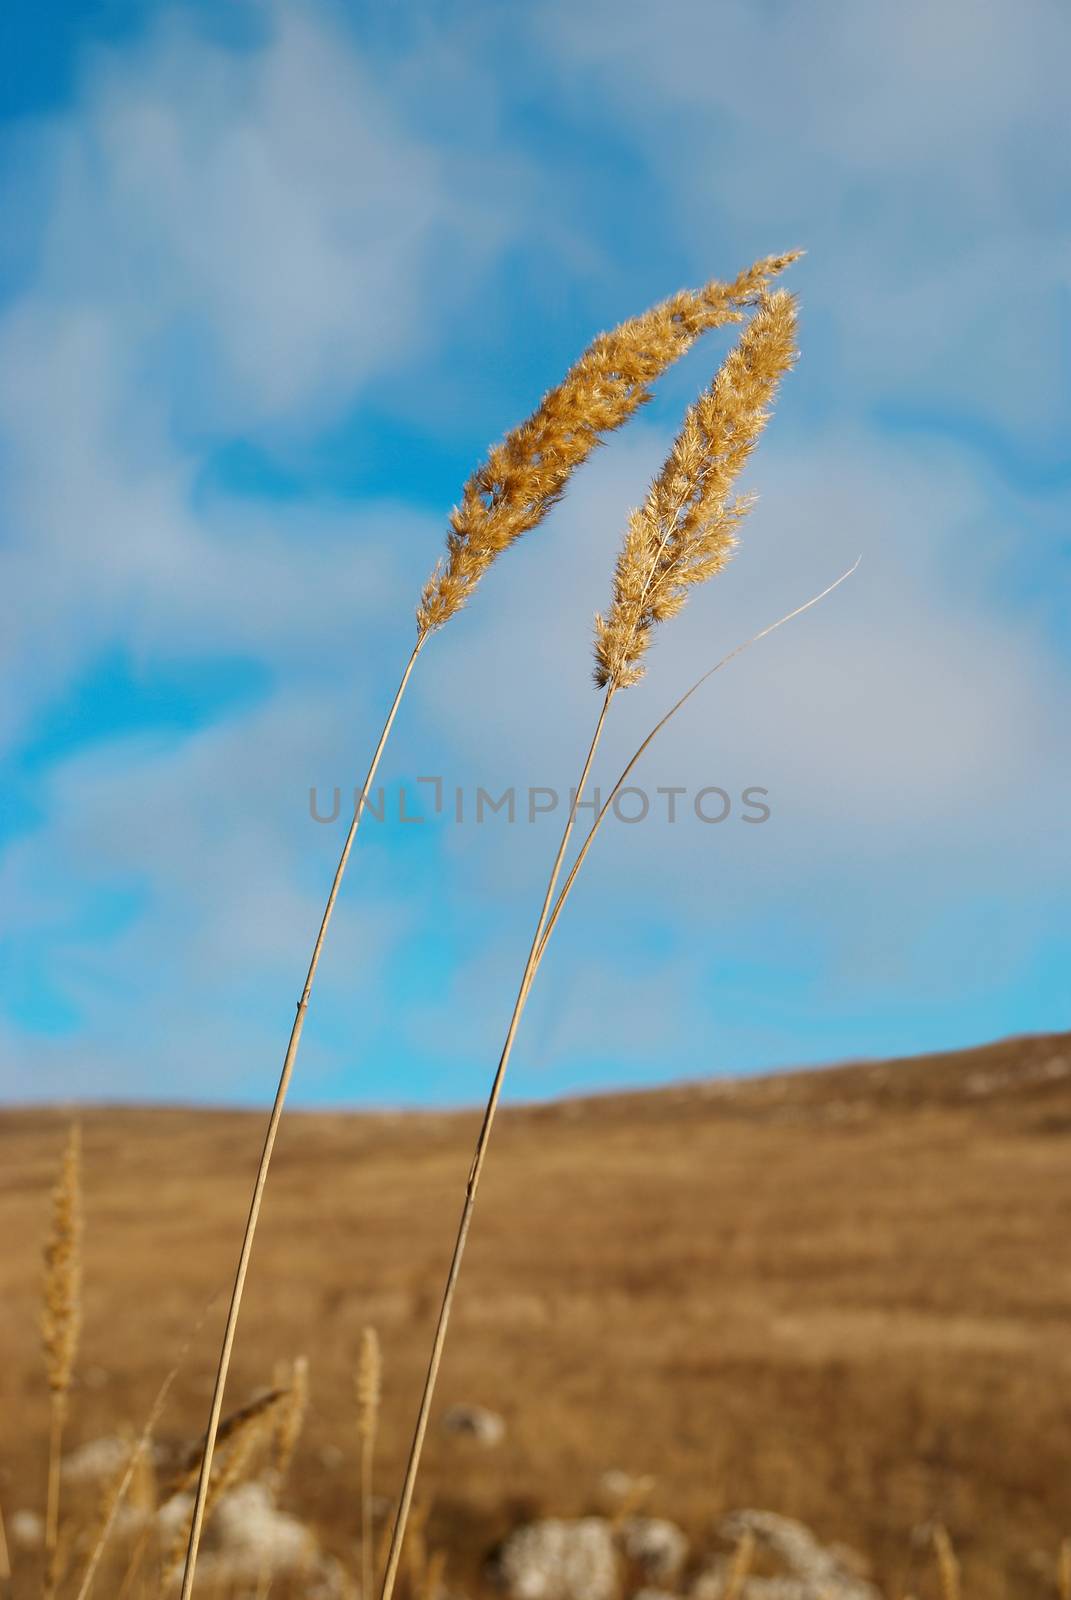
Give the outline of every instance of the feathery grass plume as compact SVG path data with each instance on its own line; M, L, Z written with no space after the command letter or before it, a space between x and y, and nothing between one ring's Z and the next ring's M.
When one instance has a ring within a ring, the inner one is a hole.
M731 490L765 426L779 382L795 360L795 299L782 290L765 299L706 392L689 409L682 428L643 506L632 514L615 570L612 603L607 616L596 615L596 685L613 690L636 683L644 673L643 661L654 627L675 615L684 605L689 589L721 571L735 548L737 527L753 503L752 496L734 497Z
M190 1600L217 1431L220 1422L236 1329L266 1182L325 939L368 796L417 659L429 637L466 603L487 567L522 533L533 528L559 499L574 468L590 454L601 435L621 425L649 395L651 383L691 347L705 330L734 320L800 252L761 259L729 285L713 282L699 291L686 291L610 333L601 335L530 419L494 450L466 487L449 529L447 556L426 584L417 611L417 637L394 694L347 831L313 947L269 1115L238 1258L210 1406L204 1457L197 1486L180 1600Z
M363 1331L356 1375L357 1427L360 1451L362 1600L370 1600L373 1581L373 1463L380 1401L382 1361L379 1340L375 1329L369 1325Z
M960 1566L950 1537L945 1527L939 1523L933 1530L933 1540L937 1563L940 1588L942 1600L961 1600Z
M617 689L636 681L650 628L679 610L689 588L718 572L725 561L726 543L747 506L730 498L733 484L760 435L780 378L794 360L795 311L793 298L780 292L766 296L706 393L689 409L683 428L641 514L631 520L617 574L617 591L609 619L598 626L599 647L605 652L604 696L552 868L480 1127L438 1316L396 1516L382 1590L382 1600L391 1600L451 1312L480 1178L515 1037L545 945L555 892L609 709ZM693 689L673 708L660 727L680 708Z
M45 1535L45 1549L47 1565L46 1594L53 1592L57 1576L55 1558L58 1536L62 1437L81 1323L82 1230L81 1159L81 1131L77 1123L70 1128L58 1178L52 1197L52 1223L44 1254L45 1263L42 1332L50 1397L50 1423Z
M561 497L571 473L590 455L605 435L622 426L652 395L651 385L707 331L742 319L743 311L802 252L796 251L759 260L730 283L712 281L699 290L686 290L595 339L559 385L546 395L534 413L492 450L464 487L461 502L451 515L446 560L439 563L426 584L417 613L419 637L440 627L465 604L482 576L500 553L541 521Z

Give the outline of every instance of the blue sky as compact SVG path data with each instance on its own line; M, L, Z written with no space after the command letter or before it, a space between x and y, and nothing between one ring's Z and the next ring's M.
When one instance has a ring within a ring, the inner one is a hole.
M673 291L798 244L802 358L748 475L761 497L734 564L659 639L647 680L617 703L598 776L604 785L680 689L723 652L863 558L851 584L719 675L649 754L638 783L769 790L770 822L611 824L598 844L540 976L512 1069L512 1093L527 1096L935 1048L1068 1025L1068 798L1071 224L1064 82L1071 24L1062 4L735 0L553 0L527 5L156 4L9 6L0 23L0 548L4 670L0 688L0 1092L6 1099L135 1098L259 1102L269 1099L341 831L310 819L309 795L356 783L412 640L412 610L461 484L490 441L522 418L596 331ZM399 823L399 790L438 773L447 791L570 785L595 714L589 643L624 520L726 345L711 338L665 379L652 406L578 474L563 505L493 569L470 609L429 645L383 765L389 820L367 826L347 882L306 1031L294 1100L313 1103L451 1103L478 1099L497 1051L559 820Z

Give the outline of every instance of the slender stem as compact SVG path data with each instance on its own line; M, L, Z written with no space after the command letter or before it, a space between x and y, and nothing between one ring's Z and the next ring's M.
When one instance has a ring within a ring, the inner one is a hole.
M205 1445L199 1475L181 1590L181 1600L190 1600L208 1492L216 1435L218 1430L237 1323L268 1171L304 1026L310 995L330 920L363 812L381 757L414 666L426 636L419 637L403 673L374 752L358 804L354 812L329 893L296 1012L266 1132L239 1257L215 1381Z
M46 1557L45 1595L49 1596L54 1593L57 1581L59 1508L62 1452L62 1440L67 1404L66 1390L53 1390L50 1402L48 1471L44 1546Z
M820 602L855 572L861 561L861 556L831 584L736 647L699 677L659 720L642 741L619 776L592 824L546 922L540 942L532 977L532 981L576 878L610 808L629 775L656 737L694 694L716 673L753 645Z
M592 766L614 691L613 685L606 692L549 879L535 932L486 1106L471 1165L461 1217L437 1321L431 1353L386 1564L380 1600L391 1600L402 1549L453 1301L483 1165L509 1059L537 965L542 936L575 821L576 813Z
M374 1436L369 1429L361 1439L361 1551L362 1579L361 1600L371 1600L374 1562L372 1518Z

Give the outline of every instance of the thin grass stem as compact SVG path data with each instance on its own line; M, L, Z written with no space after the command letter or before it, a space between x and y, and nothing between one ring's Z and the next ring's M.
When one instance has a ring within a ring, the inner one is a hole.
M606 692L547 885L542 906L483 1117L468 1178L464 1202L436 1326L431 1353L388 1554L382 1590L382 1600L391 1600L397 1573L452 1306L485 1157L508 1063L528 995L548 914L574 826L577 809L584 792L614 692L612 685Z
M303 990L299 1000L266 1132L243 1238L215 1380L204 1452L200 1468L181 1588L181 1600L190 1600L209 1488L216 1435L219 1427L238 1318L266 1181L302 1033L314 979L345 870L384 749L425 637L420 636L406 665L381 732L345 840L314 945Z

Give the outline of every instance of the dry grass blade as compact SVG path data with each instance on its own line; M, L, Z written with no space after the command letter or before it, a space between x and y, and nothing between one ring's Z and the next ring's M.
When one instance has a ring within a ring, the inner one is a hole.
M774 278L803 253L796 251L759 260L728 284L714 280L701 289L682 292L595 339L558 386L549 392L533 414L494 448L465 485L460 505L452 513L445 560L436 567L424 590L417 614L419 638L438 628L465 605L479 581L498 555L542 520L561 497L570 476L607 434L622 426L651 395L651 385L710 329L737 321Z
M254 1437L254 1424L257 1428L256 1438L263 1437L260 1428L266 1416L273 1414L289 1391L276 1387L260 1394L232 1412L220 1423L216 1435L217 1448L230 1445L239 1440ZM183 1463L164 1495L165 1500L189 1489L201 1467L207 1442L203 1439L188 1451Z
M368 1600L372 1593L374 1552L373 1547L373 1466L381 1388L382 1361L378 1336L374 1328L366 1327L363 1332L356 1376L357 1426L360 1449L362 1595Z
M537 955L536 969L583 863L616 797L639 761L658 735L702 686L715 674L755 644L816 605L854 574L862 560L860 556L846 571L824 589L736 647L698 678L651 729L620 774L598 813L548 917Z
M939 1523L934 1529L933 1538L942 1600L961 1600L960 1566L951 1539L945 1527Z
M278 1407L288 1394L285 1390L274 1389L261 1395L231 1414L218 1430L219 1459L211 1476L205 1504L205 1519L209 1517L221 1498L243 1480L258 1449L268 1436ZM166 1592L178 1577L188 1542L186 1534L181 1533L165 1562L161 1589ZM194 1451L168 1498L189 1488L202 1462L204 1443Z
M755 1534L748 1528L739 1541L730 1564L720 1600L741 1600L741 1596L753 1562L755 1550Z
M6 1534L6 1530L2 1507L0 1505L0 1583L6 1591L12 1575L9 1552Z
M52 1225L45 1249L44 1301L42 1332L50 1397L49 1449L45 1533L46 1573L45 1594L54 1592L57 1579L56 1556L58 1538L62 1437L81 1322L81 1244L83 1223L81 1185L81 1129L74 1124L69 1131L59 1176L52 1198Z
M735 548L737 527L753 501L732 496L735 483L762 433L779 382L795 360L796 315L793 297L781 290L764 301L719 370L710 388L690 407L681 430L643 506L632 514L615 571L612 603L606 617L596 616L595 679L599 687L621 688L639 681L653 628L679 612L690 588L721 571Z

